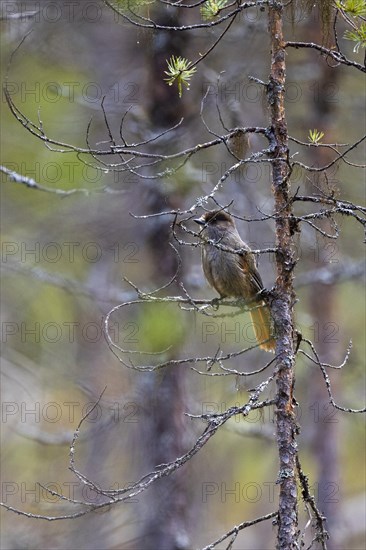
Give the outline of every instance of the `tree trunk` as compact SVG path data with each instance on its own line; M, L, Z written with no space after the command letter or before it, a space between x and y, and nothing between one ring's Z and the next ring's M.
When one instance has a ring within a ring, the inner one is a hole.
M276 242L278 249L276 257L277 275L275 294L272 306L273 314L278 338L276 351L278 358L276 423L280 465L278 481L280 487L277 548L281 550L297 548L296 544L298 527L296 471L296 457L297 453L296 438L297 429L294 413L293 397L294 377L294 353L293 304L294 300L293 281L294 256L290 222L291 210L289 203L289 192L288 139L284 105L285 65L285 54L282 24L282 6L276 2L269 2L269 27L271 43L271 71L267 93L271 114L271 120L274 143L272 159L272 181L275 200L276 224Z
M184 421L184 406L185 370L173 368L163 372L151 372L142 384L143 400L146 413L143 424L143 445L146 450L145 463L147 471L153 470L157 465L174 460L185 452ZM144 495L142 510L142 524L138 541L138 548L142 547L146 550L185 550L190 547L187 528L189 507L187 497L188 486L184 470L178 470L175 475L163 478ZM147 112L151 125L156 133L176 124L184 114L184 102L179 98L175 87L169 87L163 79L166 68L166 60L171 55L181 55L185 40L181 34L170 31L159 31L157 35L153 34L151 48L149 52L148 99ZM155 260L156 270L152 279L153 285L157 287L172 279L175 274L177 262L176 256L170 246L170 219L157 217L150 221L148 245ZM173 193L168 198L155 179L152 185L147 181L145 187L148 191L148 208L152 214L172 207L179 208L179 197ZM155 10L154 19L163 25L179 25L179 10L172 10L167 15L166 6ZM164 143L164 151L167 155L171 148L171 140ZM177 346L172 346L171 358L177 357Z
M309 378L309 399L314 409L314 425L313 438L311 442L314 458L317 465L317 498L320 511L327 519L326 527L331 536L327 544L328 550L339 548L332 534L339 521L339 489L338 484L340 479L339 456L339 414L333 415L333 410L328 397L321 373L316 371ZM314 323L314 341L321 360L331 364L335 362L338 355L338 346L336 341L339 336L339 329L334 336L330 336L334 319L339 318L336 314L335 308L336 294L336 286L317 283L310 286L309 303ZM336 101L332 101L333 97L332 91L337 89L336 80L340 73L322 60L319 64L320 77L316 83L313 99L310 106L313 119L311 127L324 131L326 142L333 143L337 141L337 137L333 135L333 131ZM335 248L334 241L328 241L317 233L316 257L319 268L327 266ZM325 148L314 148L312 151L311 164L318 166L327 165L333 157L332 152ZM308 29L307 38L321 44L322 36L322 30L319 24ZM331 223L325 219L318 221L317 225L325 232L332 233ZM332 377L332 372L329 372L333 390L337 395L337 381L340 376ZM324 185L319 177L315 182L321 189ZM332 186L332 181L327 182Z

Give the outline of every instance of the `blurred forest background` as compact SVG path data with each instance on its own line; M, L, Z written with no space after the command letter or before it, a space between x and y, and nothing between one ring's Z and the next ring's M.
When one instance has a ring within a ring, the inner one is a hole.
M97 170L81 162L75 154L50 151L14 119L3 97L1 118L2 164L52 189L86 189L92 192L65 196L26 188L1 175L2 211L2 502L36 514L62 515L76 510L43 491L36 482L78 499L96 498L68 471L69 445L80 418L107 385L97 413L84 424L78 445L77 466L103 488L122 488L156 466L188 450L205 425L199 420L191 420L182 414L218 411L247 400L247 390L260 380L199 375L186 366L147 374L126 369L111 353L102 333L102 319L113 306L135 295L122 278L127 277L142 289L151 290L167 282L176 269L176 256L169 246L171 220L159 218L139 219L130 216L192 206L196 198L210 191L232 161L224 146L201 152L170 178L143 179L134 174ZM92 116L89 139L92 144L109 141L101 106L102 98L114 136L118 136L122 115L130 109L123 126L131 143L145 140L186 118L179 130L152 144L149 151L170 153L211 139L200 118L201 101L210 83L211 87L203 109L205 121L216 133L223 133L216 107L215 89L224 121L229 129L239 125L268 125L268 115L260 86L248 80L249 74L266 82L270 61L266 14L256 9L241 15L214 52L199 65L189 90L179 100L176 88L163 82L166 61L173 52L194 60L218 37L218 27L186 33L165 33L132 27L99 1L22 3L22 9L39 10L33 18L2 20L1 24L1 59L3 84L10 56L29 29L33 29L13 58L7 84L14 103L35 123L39 114L47 134L63 142L86 147L86 129ZM2 548L6 550L31 548L154 549L154 533L175 533L175 548L195 548L206 545L236 524L276 509L278 462L271 414L232 420L179 473L128 503L74 520L51 522L24 518L2 510ZM339 240L324 239L308 225L298 237L296 321L301 332L315 343L324 361L341 364L350 339L354 344L345 370L330 372L337 403L359 409L364 403L365 316L363 235L353 219L341 218ZM332 533L331 548L359 550L365 547L365 429L362 415L348 415L331 408L316 366L299 356L296 368L296 397L299 403L300 453L321 509L325 510ZM352 143L365 133L364 101L365 81L355 70L343 66L334 70L313 50L288 50L287 112L290 135L305 142L311 127L326 132L322 142ZM239 350L254 341L231 317L208 334L203 317L171 306L149 306L120 309L113 318L114 337L122 347L158 351L172 345L172 357L215 355L216 349ZM233 200L232 212L252 218L272 211L269 164L250 164L227 180L219 199L225 204ZM364 204L365 184L363 171L340 163L328 173L329 184L341 198ZM179 247L183 263L179 277L192 297L215 297L202 278L199 248ZM287 14L286 35L289 40L322 41L318 12ZM240 533L233 548L269 550L275 546L275 532L268 522ZM270 221L237 224L241 235L253 248L274 246L274 223ZM151 3L148 8L155 19L190 24L200 16L189 11L184 16ZM291 151L308 164L325 164L329 159L323 152L291 143ZM265 362L263 350L232 360L229 367L253 371ZM301 194L313 193L321 183L299 170L291 180ZM265 286L272 287L275 281L274 258L262 254L259 267ZM316 283L320 268L340 277L332 284ZM19 11L19 3L2 1L2 14ZM364 52L352 53L352 44L342 40L343 49L360 63ZM352 162L363 164L362 147L350 154ZM263 148L261 138L253 135L250 145L253 151ZM173 286L166 293L182 292Z

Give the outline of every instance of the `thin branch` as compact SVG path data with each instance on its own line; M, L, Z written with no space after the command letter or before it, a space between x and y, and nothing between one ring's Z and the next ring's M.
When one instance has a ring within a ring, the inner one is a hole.
M105 190L105 186L98 188L93 191L84 188L65 190L57 188L50 188L42 185L37 182L32 178L27 177L20 174L1 165L0 167L0 171L4 173L10 180L16 183L24 185L29 188L35 189L41 191L63 196L68 196L79 193L85 195L89 195L93 192L99 192Z
M102 1L113 11L121 17L133 25L142 28L148 28L156 30L171 31L186 31L205 28L208 29L218 25L237 15L242 11L251 7L255 7L259 4L267 5L267 0L259 0L255 2L245 2L241 4L235 9L212 22L187 25L172 26L166 25L160 25L151 19L142 16L135 13L129 8L130 13L141 20L143 23L135 20L128 16L126 12L120 11L111 3L107 0Z
M179 296L155 297L145 295L145 297L120 304L109 311L104 320L104 334L108 345L113 354L118 360L122 364L127 368L143 372L150 372L169 367L193 363L193 364L204 363L211 366L220 361L228 361L258 348L258 344L246 347L238 351L222 354L218 357L213 356L199 357L196 356L179 359L170 359L154 365L153 364L137 365L132 362L131 356L158 356L163 354L168 350L162 350L159 352L154 352L138 350L124 349L113 341L109 328L111 317L114 313L123 307L127 307L141 304L166 303L191 303L191 299ZM241 300L231 301L224 300L221 305L226 305L243 308ZM212 302L208 300L195 300L195 304L212 305ZM129 362L122 358L120 354L128 356ZM249 373L244 373L243 376L249 376Z
M203 54L195 61L190 65L190 68L196 66L208 56L221 41L225 35L227 33L234 22L238 14L236 12L224 30L215 41L204 54Z
M307 357L319 367L323 376L331 405L338 410L345 412L354 413L366 413L366 407L361 409L355 409L343 407L336 403L332 393L330 381L329 377L326 371L326 367L337 368L341 368L348 361L350 350L350 346L347 352L346 357L342 365L338 367L331 366L321 362L317 352L312 342L306 338L302 338L302 341L307 343L310 347L314 355L315 359L313 358L303 350L298 351Z
M330 49L315 43L307 42L293 41L289 41L285 43L285 47L290 47L298 49L301 48L310 48L319 51L327 57L331 58L339 64L342 64L356 68L362 72L366 72L366 67L356 62L350 60L338 51Z
M310 492L310 488L308 478L304 473L301 466L300 460L297 454L296 461L296 466L301 488L302 496L305 503L308 504L312 512L316 522L316 529L315 540L320 542L322 549L325 550L327 549L326 541L329 539L329 535L325 528L326 519L320 512L316 504L314 496L312 496Z
M10 506L4 503L0 503L5 508L23 516L50 521L75 518L83 516L94 510L98 510L118 503L128 501L147 489L152 484L162 478L172 474L195 456L200 450L230 418L236 415L247 416L252 410L261 409L273 404L274 400L258 402L260 395L274 379L275 372L270 377L255 388L248 402L240 407L232 407L220 414L194 416L188 415L192 418L205 418L208 424L191 449L171 462L157 466L154 471L148 473L127 488L115 490L103 490L75 468L75 446L79 437L81 427L84 422L98 404L105 390L104 390L91 410L83 416L75 431L73 440L70 447L70 469L78 478L84 484L96 493L110 500L98 504L84 503L85 508L73 514L54 516L28 513Z
M347 154L354 149L359 145L366 139L366 135L364 135L353 144L346 149L343 153L338 153L337 157L328 163L328 164L321 167L312 167L304 164L304 163L297 161L292 161L292 166L299 166L308 171L309 172L323 172L327 170L337 163L341 160L344 159ZM362 168L364 166L359 166Z
M226 539L234 535L236 539L236 537L240 531L246 528L257 524L263 521L266 521L270 519L277 518L278 516L278 512L272 512L250 521L243 522L233 528L223 535L218 539L201 549L204 550L211 550L215 548L215 547Z

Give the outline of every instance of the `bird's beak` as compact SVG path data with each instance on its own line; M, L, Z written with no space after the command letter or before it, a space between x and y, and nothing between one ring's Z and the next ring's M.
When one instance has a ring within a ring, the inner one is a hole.
M202 215L200 218L194 219L194 221L198 224L203 226L206 225L206 221L204 219Z

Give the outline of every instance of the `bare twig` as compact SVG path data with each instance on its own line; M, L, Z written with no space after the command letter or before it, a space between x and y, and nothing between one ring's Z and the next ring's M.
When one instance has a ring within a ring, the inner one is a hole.
M233 528L226 533L210 544L201 549L204 550L211 550L215 548L219 544L225 540L230 537L235 536L234 540L240 531L246 528L270 519L274 519L278 517L278 512L272 512L250 521L243 522Z
M355 409L341 406L336 403L332 393L330 381L329 377L326 371L326 368L336 368L340 369L345 365L348 360L350 354L351 342L347 350L346 356L342 364L337 367L321 362L317 352L313 344L309 339L303 338L302 341L306 342L310 347L313 353L315 358L313 358L303 350L298 351L307 357L319 367L324 379L328 394L331 405L338 410L345 412L354 413L366 413L366 407L361 409Z

